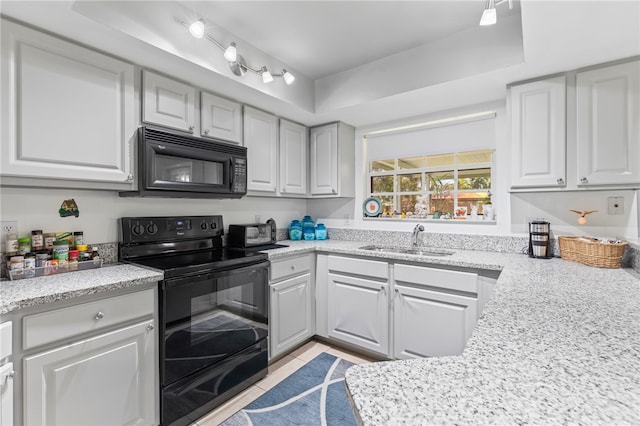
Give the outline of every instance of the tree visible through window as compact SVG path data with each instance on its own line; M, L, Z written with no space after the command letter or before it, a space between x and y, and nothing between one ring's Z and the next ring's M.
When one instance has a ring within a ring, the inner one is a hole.
M371 161L369 165L369 195L381 199L384 214L403 213L407 216L425 217L423 207L427 203L427 210L432 218L447 217L447 218L462 217L473 213L482 214L482 206L489 201L492 188L493 150L488 150L452 153L417 157L388 159Z

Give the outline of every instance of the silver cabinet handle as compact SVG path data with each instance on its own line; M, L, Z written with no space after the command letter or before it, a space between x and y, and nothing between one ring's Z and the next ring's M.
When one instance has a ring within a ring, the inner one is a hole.
M381 286L380 289L381 292L385 292L385 286Z
M581 183L583 184L587 184L589 182L587 178L586 177L582 177L580 180Z
M398 294L399 294L399 289L395 289L395 293Z
M210 131L208 130L210 129L204 129L204 134L208 135Z
M338 192L334 189L332 189L332 193L335 194Z
M134 176L133 174L129 174L127 177L127 181L132 181L134 180Z
M192 133L195 128L195 126L193 125L189 125L189 132L190 130Z
M293 264L291 267L292 272L294 269L295 271L295 267Z
M562 178L558 178L557 180L557 184L562 185L564 184L564 179Z
M104 317L104 316L103 312L99 312L95 315L95 319L98 320L103 319Z
M146 328L148 332L149 331L150 331L154 330L154 326L151 322L150 324L148 324Z
M286 192L286 188L284 186L281 191L281 192L285 193Z

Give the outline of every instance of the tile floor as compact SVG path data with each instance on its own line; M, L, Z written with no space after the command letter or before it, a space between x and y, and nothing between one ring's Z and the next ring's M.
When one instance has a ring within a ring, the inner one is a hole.
M218 425L229 417L252 401L256 399L321 353L325 352L357 364L376 361L361 355L352 353L332 345L318 341L312 340L289 354L281 358L269 366L269 371L266 377L227 402L201 418L190 426L214 426Z

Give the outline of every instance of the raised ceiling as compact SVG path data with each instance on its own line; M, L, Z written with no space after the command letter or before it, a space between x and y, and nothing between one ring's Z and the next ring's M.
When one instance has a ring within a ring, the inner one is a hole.
M367 1L178 1L122 1L68 0L26 1L3 0L0 4L2 14L186 81L205 89L308 125L339 120L361 127L432 114L438 115L497 100L504 104L507 84L623 58L640 55L640 2L636 0L523 0L510 11L505 3L498 6L498 25L487 28L477 27L485 0ZM255 74L239 78L231 74L219 51L205 41L191 38L179 21L201 17L209 21L208 29L222 42L237 41L239 49L253 65L265 63L276 71L284 66L299 76L293 86L285 86L281 79L265 86Z
M434 0L428 1L189 1L181 3L193 11L196 15L206 17L211 27L220 26L273 57L277 58L314 80L322 78L445 38L466 30L477 28L485 4L484 0ZM506 3L497 7L498 19L520 14L519 1L513 1L513 8L509 9Z

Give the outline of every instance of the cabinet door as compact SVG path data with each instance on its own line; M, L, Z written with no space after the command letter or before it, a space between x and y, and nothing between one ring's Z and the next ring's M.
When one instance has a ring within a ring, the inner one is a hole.
M281 119L280 122L280 190L282 194L287 194L306 195L307 191L307 181L308 147L307 128L303 126Z
M563 76L511 87L510 92L511 114L512 175L512 187L566 187L566 78Z
M260 191L266 193L276 194L277 188L277 117L273 115L254 109L250 107L244 107L244 141L247 148L248 164L247 190L252 191Z
M475 325L477 316L477 298L428 290L421 288L404 286L396 284L394 298L394 358L401 359L435 356L458 355L462 353Z
M388 283L351 277L330 273L328 283L328 336L383 354L388 355L389 316L388 295Z
M14 380L13 363L8 363L0 367L0 426L13 426L13 392Z
M143 121L147 123L157 124L162 126L194 133L195 129L195 115L196 107L195 103L196 89L189 85L145 70L143 73Z
M640 114L640 61L577 73L577 89L577 184L581 186L596 185L627 184L637 185L640 181L640 129L638 125Z
M336 123L310 129L310 195L329 195L338 193L338 124Z
M137 324L31 356L24 358L24 423L31 425L153 425L156 419L155 410L158 392L156 379L157 360L155 354L155 333L152 320Z
M269 334L270 338L270 358L276 357L288 349L312 336L314 332L312 312L311 275L307 274L271 285L270 300Z
M240 145L243 145L242 136L242 105L238 103L205 92L201 92L201 136L219 139Z
M2 124L1 169L4 176L63 179L68 180L119 183L112 188L125 189L131 187L132 173L133 139L135 135L136 115L134 109L134 69L133 65L25 27L2 20Z

